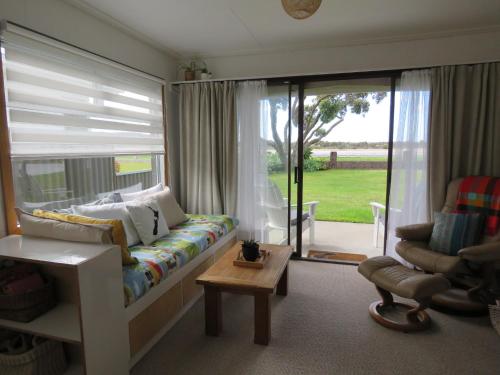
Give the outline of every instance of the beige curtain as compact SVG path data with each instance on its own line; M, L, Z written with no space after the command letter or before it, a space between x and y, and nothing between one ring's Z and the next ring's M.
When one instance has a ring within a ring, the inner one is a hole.
M446 66L432 69L431 109L430 122L429 153L429 204L430 213L441 210L445 200L446 188L449 181L453 179L469 175L485 175L500 176L500 63L488 63L483 64L452 66Z
M180 143L180 178L179 185L181 204L187 212L205 214L227 214L234 215L236 204L237 165L236 87L235 82L204 82L180 85L179 101Z

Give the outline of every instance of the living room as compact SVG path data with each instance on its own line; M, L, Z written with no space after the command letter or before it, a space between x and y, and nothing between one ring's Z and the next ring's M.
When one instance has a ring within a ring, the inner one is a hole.
M492 0L377 1L297 0L132 1L128 0L0 0L2 62L0 127L0 373L67 374L284 374L417 374L496 374L500 365L500 110L500 3ZM374 118L377 137L361 134L344 148L336 132L354 118L369 118L383 102L385 115ZM367 140L370 147L353 153L354 142ZM369 166L364 169L351 163L356 157ZM345 188L344 209L338 201ZM382 143L382 153L369 154ZM365 195L358 208L353 201Z

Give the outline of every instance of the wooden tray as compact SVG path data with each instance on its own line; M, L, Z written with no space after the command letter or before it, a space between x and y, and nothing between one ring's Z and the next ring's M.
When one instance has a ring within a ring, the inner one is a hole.
M271 255L271 251L262 249L260 251L261 256L254 261L248 261L244 259L243 255L241 250L239 251L237 259L233 260L233 264L234 266L245 267L249 268L262 269L267 261L270 255Z

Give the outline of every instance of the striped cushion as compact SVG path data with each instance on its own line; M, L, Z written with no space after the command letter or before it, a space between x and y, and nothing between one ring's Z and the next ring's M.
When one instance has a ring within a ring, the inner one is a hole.
M478 243L480 238L484 221L482 215L478 214L469 214L449 213L435 212L435 222L429 245L432 250L438 252L453 256L457 254L459 250Z

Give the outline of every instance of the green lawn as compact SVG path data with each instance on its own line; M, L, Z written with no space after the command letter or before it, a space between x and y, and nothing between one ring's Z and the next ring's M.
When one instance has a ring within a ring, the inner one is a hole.
M358 162L371 161L387 161L387 156L338 156L337 160L340 161L350 161L354 162L354 161Z
M304 172L304 202L316 200L320 201L316 216L317 220L365 223L374 223L369 202L376 201L385 204L386 188L386 170L374 170L336 169L313 172ZM286 191L287 177L286 173L270 174L270 179L274 181L284 193ZM292 197L296 196L295 189L296 185L292 185ZM295 203L296 197L291 201Z
M387 156L338 156L337 159L339 161L349 161L354 162L354 161L358 162L371 161L387 161ZM313 157L313 159L321 160L325 161L329 161L331 159L328 157Z
M151 156L143 155L137 156L119 156L115 157L115 162L117 162L119 166L119 170L118 173L124 173L151 170L152 166L151 161Z

